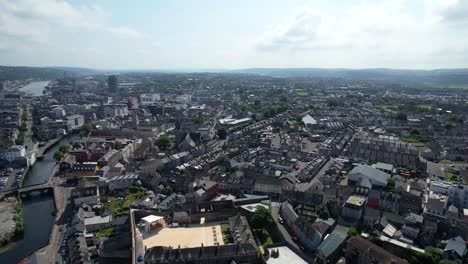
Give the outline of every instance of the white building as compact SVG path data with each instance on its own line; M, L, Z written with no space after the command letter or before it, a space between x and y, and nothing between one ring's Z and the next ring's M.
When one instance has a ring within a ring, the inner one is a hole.
M176 98L176 101L182 104L189 104L191 102L192 96L188 94L184 94L179 96Z
M52 110L52 111L55 117L60 118L65 116L66 114L65 110L63 110L65 109L61 107L57 107L53 109Z
M11 162L19 158L25 158L26 156L26 150L24 146L20 145L14 145L4 152L2 156L4 157L2 158L10 162Z
M144 94L140 95L140 103L143 105L148 105L153 104L159 101L160 101L160 95L158 94Z
M430 184L430 190L435 193L445 195L448 197L448 202L456 206L457 207L468 208L468 186L463 184L458 184L449 182L437 181L432 181Z
M67 121L68 128L71 130L73 130L81 128L84 124L84 116L82 115L74 115L66 117Z
M116 117L123 117L128 116L129 113L127 104L112 104L110 105L105 105L104 108L104 113L105 117L109 118Z

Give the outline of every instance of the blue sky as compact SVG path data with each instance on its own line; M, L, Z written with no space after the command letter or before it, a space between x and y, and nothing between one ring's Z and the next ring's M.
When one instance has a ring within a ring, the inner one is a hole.
M69 66L111 69L231 69L255 67L323 67L370 68L374 67L431 69L468 67L468 0L287 0L240 0L232 1L210 0L147 0L131 1L109 0L96 1L34 0L0 0L0 65Z

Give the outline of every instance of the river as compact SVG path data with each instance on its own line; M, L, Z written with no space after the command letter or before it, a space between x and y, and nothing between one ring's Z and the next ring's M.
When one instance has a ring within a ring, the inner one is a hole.
M53 199L49 196L45 196L41 197L35 197L32 199L23 199L24 213L24 220L25 228L24 239L18 242L10 249L0 255L0 263L16 263L17 261L31 253L39 247L43 246L49 240L55 217L51 213L55 211ZM48 180L56 162L53 158L53 153L61 146L59 145L70 143L71 141L79 139L79 135L71 135L64 138L44 155L44 159L36 161L34 167L30 169L29 174L25 180L23 185L26 186L43 183Z
M29 93L35 96L42 96L45 88L50 82L51 81L35 81L37 82L32 82L25 86L20 89L20 90L24 92Z

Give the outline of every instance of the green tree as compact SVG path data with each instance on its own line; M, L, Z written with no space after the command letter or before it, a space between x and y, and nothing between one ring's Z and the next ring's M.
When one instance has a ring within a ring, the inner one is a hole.
M70 149L70 145L66 144L64 144L59 147L59 151L63 153L68 153Z
M58 150L54 152L54 157L53 155L54 159L56 159L58 161L62 159L64 157L64 153L59 150Z
M328 219L330 216L329 210L326 204L322 204L317 208L316 212L318 216L322 219Z
M171 146L171 141L169 137L164 135L164 136L159 137L157 141L156 140L156 145L162 150L166 150L170 148Z
M265 229L270 227L273 223L273 219L270 210L262 206L258 206L256 210L251 219L252 227L258 229Z
M414 128L410 130L410 135L413 136L419 136L420 135L420 131L416 128Z
M228 134L226 129L224 128L219 128L217 131L217 133L218 137L222 140L226 139L227 135Z
M395 189L395 180L391 178L389 179L388 179L386 187L386 190L390 191Z
M80 131L80 136L83 137L87 136L91 131L92 131L93 127L91 124L87 123L85 123L82 127Z
M23 145L24 143L24 133L22 132L21 131L18 135L18 136L15 141L15 144L18 145Z
M348 229L348 236L355 236L360 235L360 233L356 227L352 227Z

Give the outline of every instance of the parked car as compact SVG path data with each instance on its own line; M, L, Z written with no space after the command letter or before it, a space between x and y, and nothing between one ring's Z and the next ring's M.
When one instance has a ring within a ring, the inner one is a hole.
M282 217L280 216L279 215L278 220L280 224L284 224L284 221Z
M142 262L143 260L143 254L141 253L140 252L137 258L137 262Z

